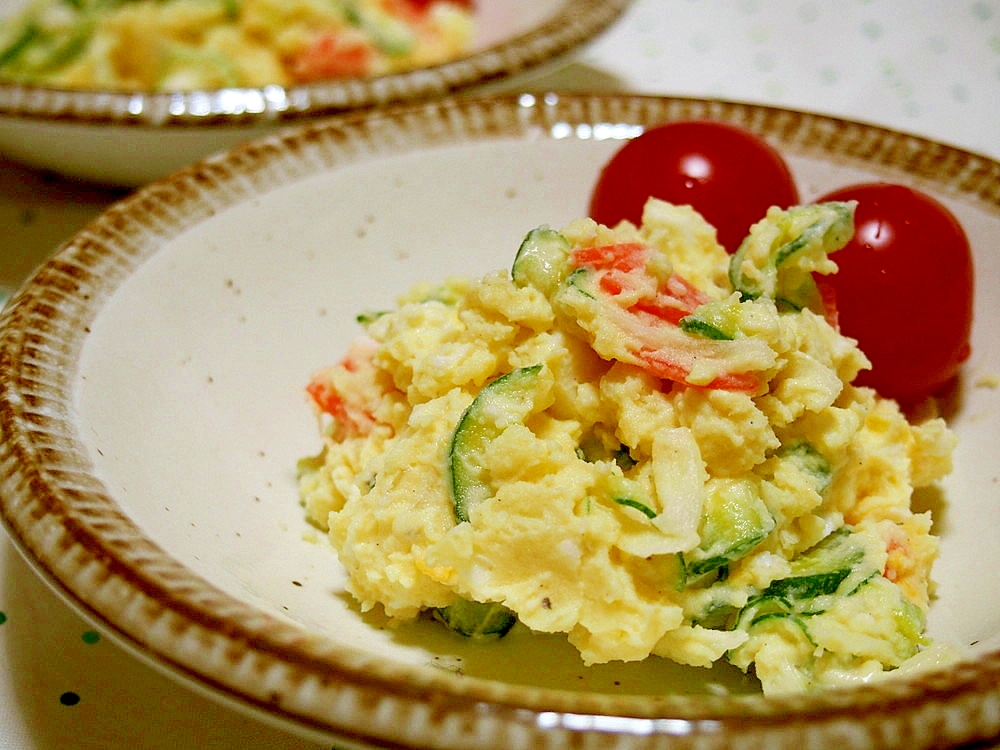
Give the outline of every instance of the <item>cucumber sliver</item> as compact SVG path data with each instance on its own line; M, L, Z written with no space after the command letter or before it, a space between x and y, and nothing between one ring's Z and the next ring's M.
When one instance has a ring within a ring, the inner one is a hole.
M461 417L452 438L449 450L449 464L454 514L459 522L469 522L469 512L472 507L493 495L483 468L482 459L492 441L496 439L506 427L523 421L534 408L535 386L542 364L517 369L493 381L483 388Z
M772 532L776 523L760 496L748 482L729 481L718 486L706 499L699 531L700 537L699 546L683 556L686 575L697 577L733 562L748 554Z
M516 255L511 272L512 279L518 287L533 286L547 297L551 295L567 276L568 266L567 262L571 249L569 241L559 232L547 227L540 227L530 231L523 240Z
M455 632L470 638L501 638L516 624L516 617L513 612L499 603L491 602L483 603L462 599L447 607L437 608L432 611L433 617Z
M865 549L855 539L854 535L845 527L835 531L813 547L794 559L791 564L792 576L772 582L764 592L765 595L781 597L804 605L806 601L833 595L850 595L872 572L865 563Z
M3 67L19 56L39 35L39 28L33 23L29 23L24 26L20 33L15 36L7 46L0 50L0 67Z
M822 257L843 247L854 234L854 204L850 202L828 202L793 207L777 216L769 216L753 228L730 259L729 278L733 288L745 300L767 297L783 301L794 309L806 308L814 296L814 286L809 275L810 265Z
M642 513L648 518L652 519L656 517L657 513L648 506L640 501L626 497L614 497L614 502L620 505L630 507L637 510Z
M822 573L787 578L775 581L769 585L764 593L770 596L782 597L798 601L834 594L851 571L851 567L843 569Z

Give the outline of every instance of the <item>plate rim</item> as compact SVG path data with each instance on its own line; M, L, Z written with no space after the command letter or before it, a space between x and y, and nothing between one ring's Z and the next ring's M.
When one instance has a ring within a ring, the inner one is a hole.
M97 478L72 425L73 377L89 323L122 282L172 236L222 208L296 180L367 157L428 146L500 138L553 138L554 127L569 124L568 138L597 137L585 128L604 122L652 123L680 119L714 119L748 127L790 153L817 153L892 167L1000 215L1000 161L899 131L821 114L725 100L629 94L552 93L457 98L345 115L253 141L179 171L122 199L62 245L10 299L0 316L0 521L34 569L93 620L171 673L194 680L290 726L361 743L453 747L516 747L565 742L582 733L614 738L613 747L645 747L648 738L695 737L708 748L755 738L798 746L807 737L830 737L846 729L892 744L884 723L891 715L902 748L979 739L1000 733L1000 650L918 678L791 698L592 695L508 685L421 668L386 665L252 608L197 576L144 536Z

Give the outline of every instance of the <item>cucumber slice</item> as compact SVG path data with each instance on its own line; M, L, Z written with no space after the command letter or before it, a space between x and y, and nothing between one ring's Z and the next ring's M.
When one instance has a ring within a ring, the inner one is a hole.
M363 326L368 326L383 316L389 313L389 311L381 310L368 310L360 313L356 315L356 321Z
M772 612L757 617L749 627L748 632L754 635L759 635L764 633L773 634L793 640L804 640L814 647L817 645L812 637L804 620L799 616L793 613L783 612Z
M538 364L513 371L493 381L483 388L461 417L452 438L449 450L449 464L454 514L459 523L469 521L469 509L493 495L482 465L482 458L489 449L489 445L509 425L522 422L531 412L535 404L536 384L542 365Z
M550 297L568 275L568 260L571 249L569 241L561 233L544 226L532 230L525 236L516 255L511 272L512 278L517 286L522 287L530 285L542 292L546 297Z
M835 593L851 571L850 567L837 570L809 575L786 578L774 582L764 591L769 595L798 600L810 599Z
M652 519L656 518L657 514L655 511L646 504L638 500L628 497L615 497L614 502L620 505L633 508L644 514L647 518Z
M587 288L588 283L591 282L594 275L593 271L587 268L580 268L575 270L567 276L565 283L566 287L570 288L576 293L590 300L595 300L599 297Z
M820 204L797 206L776 214L771 214L753 227L729 262L729 278L734 290L739 292L743 300L768 297L796 310L817 306L818 293L810 272L823 270L828 254L842 248L853 236L855 202L828 202Z
M855 593L878 573L877 567L869 563L867 546L848 528L844 527L836 530L790 563L792 575L772 582L764 591L750 599L735 619L733 628L756 633L761 623L768 622L768 628L778 625L778 620L786 617L809 638L805 618L821 614L840 600Z
M352 0L347 0L341 3L345 19L347 23L364 31L381 51L390 56L400 56L410 53L416 45L417 40L414 31L402 21L380 10L369 8L362 8L359 3ZM234 2L237 0L227 0L227 2Z
M692 616L692 624L700 625L705 628L716 630L733 630L733 624L741 610L730 604L723 602L721 603L714 603L701 612L696 615Z
M680 328L688 333L715 340L734 340L739 329L741 316L744 311L739 302L734 299L726 299L706 303L697 308L693 313L682 318L679 322Z
M681 319L679 323L680 328L687 333L701 336L705 338L716 340L733 340L734 336L728 333L721 328L699 317L695 313Z
M773 595L761 595L750 600L740 612L733 629L743 630L758 636L767 633L784 633L795 639L804 638L814 645L805 621L795 610L794 606L787 599Z
M638 464L637 462L632 456L628 447L622 444L613 456L616 463L623 472L626 472Z
M847 527L841 527L830 534L815 545L794 559L791 563L792 573L801 576L828 572L834 570L849 569L864 559L865 548L855 540L852 531Z
M12 61L18 58L24 50L38 38L40 33L38 26L32 22L28 22L18 32L11 36L9 41L0 51L0 67L6 66Z
M632 457L629 447L619 442L614 448L605 443L597 434L592 432L583 437L576 451L577 455L581 460L591 463L598 461L614 461L624 473L634 467L638 462Z
M761 619L776 614L789 614L793 612L792 605L784 598L780 596L767 594L768 595L760 595L749 600L740 612L736 624L736 628L745 630Z
M0 68L5 68L9 77L30 83L39 77L57 72L71 63L85 51L93 38L95 21L90 13L76 8L51 15L52 3L31 6L17 18L0 25Z
M735 480L718 481L706 499L699 531L700 542L698 547L683 556L685 573L693 577L700 576L729 564L745 556L764 540L775 529L775 521L763 501L750 482Z
M900 594L897 600L897 604L892 611L892 618L898 632L915 644L925 645L929 643L924 634L926 619L924 612L917 606Z
M802 471L813 479L816 491L822 493L828 488L832 480L832 468L826 458L811 445L803 440L783 446L777 454L783 459L792 461Z
M851 531L845 527L834 532L791 562L792 576L772 582L765 591L764 595L781 597L793 602L803 602L835 594L850 595L872 575L878 572L875 567L866 564L866 548L857 541ZM816 613L816 607L810 605L811 613ZM798 610L803 611L806 607L802 606Z
M499 603L491 602L483 603L462 599L447 607L432 610L433 617L460 635L472 638L499 638L507 634L517 621L514 613Z
M51 47L46 59L37 68L38 72L57 70L68 65L81 55L85 51L93 36L93 30L90 24L85 22L79 24L64 38Z
M394 57L402 56L411 53L416 45L417 39L412 29L403 22L389 15L373 11L371 11L362 17L361 26L370 36L378 48L387 55Z

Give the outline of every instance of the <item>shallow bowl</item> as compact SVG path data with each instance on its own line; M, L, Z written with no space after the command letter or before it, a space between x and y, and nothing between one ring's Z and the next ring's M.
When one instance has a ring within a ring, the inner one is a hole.
M402 102L413 102L499 84L514 76L558 65L560 60L613 24L630 4L628 0L482 0L475 4L476 35L469 55L450 62L380 77L343 79L298 86L205 90L171 93L141 93L59 89L0 82L0 153L24 164L103 184L131 187L143 184L234 144L307 119ZM0 18L7 18L27 4L29 0L0 0Z
M652 748L942 747L1000 734L1000 550L992 527L1000 521L996 445L1000 443L999 341L991 329L1000 312L1000 163L909 135L818 115L726 102L649 96L524 95L498 98L461 98L342 117L245 144L132 193L68 241L8 303L0 319L0 514L16 545L40 576L103 632L169 675L267 721L343 747L442 748ZM928 629L933 637L967 650L969 658L944 671L793 698L763 698L728 671L677 668L659 659L586 669L563 638L524 634L483 645L457 639L431 622L389 630L376 616L362 615L343 589L345 575L326 539L305 521L295 487L295 462L317 450L316 426L302 391L312 371L339 358L356 334L355 314L390 304L414 282L506 268L526 230L544 223L558 226L585 213L589 190L605 160L628 138L661 121L709 117L742 125L764 135L786 155L805 200L850 183L883 178L925 189L952 209L969 233L978 269L972 355L945 408L960 441L955 469L932 504L942 545Z

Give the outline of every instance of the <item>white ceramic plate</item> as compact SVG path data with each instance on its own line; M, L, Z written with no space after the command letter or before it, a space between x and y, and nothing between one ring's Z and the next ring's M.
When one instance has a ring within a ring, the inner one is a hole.
M238 142L274 131L277 127L312 118L400 102L413 102L495 83L531 70L556 65L561 58L610 26L629 5L630 0L482 0L475 4L477 34L470 55L452 62L375 78L339 80L299 86L146 94L62 90L0 82L0 153L26 164L101 183L126 186L138 186ZM0 0L0 18L11 16L29 0Z
M1000 346L990 327L1000 315L1000 163L903 134L809 114L730 103L649 97L526 95L428 104L345 118L245 145L135 192L69 241L8 304L0 321L0 515L18 547L44 579L103 630L169 674L299 732L362 746L461 748L645 748L674 738L700 748L829 746L924 748L1000 734L1000 547L995 541L1000 512L996 445L1000 443L1000 393L995 388ZM933 501L942 548L929 627L932 636L971 649L975 659L921 679L784 700L718 693L719 683L743 693L748 686L725 670L676 669L659 660L584 670L573 650L557 637L510 637L488 646L467 644L430 625L386 631L375 617L362 616L342 590L343 573L326 539L305 522L294 484L294 462L319 446L313 421L302 387L313 370L338 358L356 333L356 312L389 304L414 281L507 268L525 230L582 216L598 170L623 139L658 121L717 117L763 133L786 154L805 199L859 180L886 179L918 186L945 201L964 224L975 251L978 277L973 353L956 394L950 421L962 440L941 502Z

